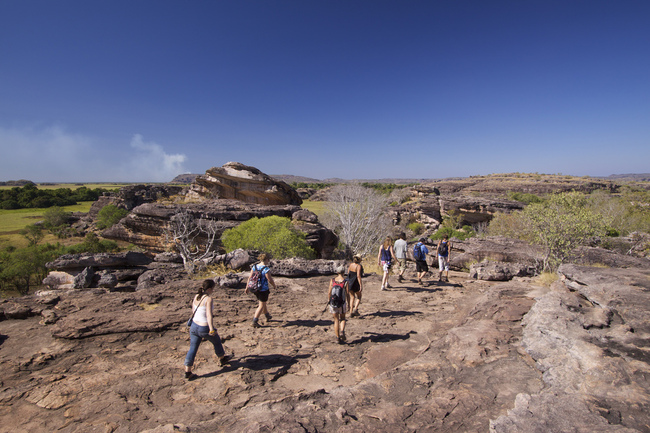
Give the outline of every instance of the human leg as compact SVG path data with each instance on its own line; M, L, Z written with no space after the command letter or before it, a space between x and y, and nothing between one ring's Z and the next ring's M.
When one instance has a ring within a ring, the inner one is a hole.
M346 319L345 314L344 312L340 314L339 321L339 337L340 341L345 342L346 340L345 331Z
M184 364L187 379L191 374L192 367L199 347L202 340L198 332L198 325L193 323L190 329L190 347L186 356Z
M335 334L337 339L340 339L339 320L339 314L337 313L333 313L334 327Z

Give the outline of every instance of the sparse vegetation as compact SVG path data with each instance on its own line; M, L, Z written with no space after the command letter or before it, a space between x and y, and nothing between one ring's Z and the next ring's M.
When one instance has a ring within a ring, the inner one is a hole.
M97 228L102 229L110 228L118 222L128 214L127 210L116 206L111 204L110 204L103 207L98 213L96 222Z

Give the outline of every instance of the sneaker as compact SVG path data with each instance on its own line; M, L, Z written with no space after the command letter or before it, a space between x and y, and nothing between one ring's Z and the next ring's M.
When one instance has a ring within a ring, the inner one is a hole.
M340 339L342 342L346 342L346 336L344 332L340 334Z
M185 379L188 379L186 380L191 381L197 378L198 376L195 374L191 372L185 372Z
M228 355L226 355L219 359L221 367L227 365L232 358L232 356Z
M403 279L401 275L400 274L397 279L399 284L400 283L404 280Z
M422 286L423 284L421 280L418 280L418 285Z
M385 286L382 285L381 288L382 291L385 291L386 290Z
M391 286L388 282L386 285L386 288L391 288Z
M258 322L257 320L254 320L252 324L252 327L257 328L261 328L261 326Z
M266 320L269 321L273 318L272 317L269 313L265 313Z

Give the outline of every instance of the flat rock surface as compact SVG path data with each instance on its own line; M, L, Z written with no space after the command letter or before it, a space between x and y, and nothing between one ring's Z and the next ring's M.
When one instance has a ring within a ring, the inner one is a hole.
M191 313L188 301L200 281L178 281L132 293L76 292L61 293L59 302L44 303L26 299L15 304L40 305L37 316L0 321L0 430L16 432L413 432L650 431L647 314L650 271L574 267L563 269L564 280L549 289L536 285L532 279L520 278L507 282L475 281L462 272L450 272L450 282L418 286L411 268L407 281L398 284L393 276L391 290L379 291L380 276L368 275L359 317L347 320L347 345L336 344L330 314L324 311L329 277L277 278L278 290L272 292L268 307L274 318L258 329L250 327L256 301L240 289L220 288L215 291L215 323L227 352L235 354L230 365L220 369L207 342L200 347L194 370L199 377L191 382L183 378L183 361L190 343L185 322ZM601 284L622 281L614 295Z

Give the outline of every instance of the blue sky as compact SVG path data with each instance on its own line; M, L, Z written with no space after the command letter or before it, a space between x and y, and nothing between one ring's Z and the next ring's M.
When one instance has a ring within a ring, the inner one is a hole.
M446 1L316 0L277 1L175 0L79 0L0 0L0 180L29 179L37 182L168 181L180 173L201 173L232 160L252 165L269 174L290 174L320 179L437 178L513 172L563 173L581 176L650 172L650 2L645 0L521 1L450 0Z

